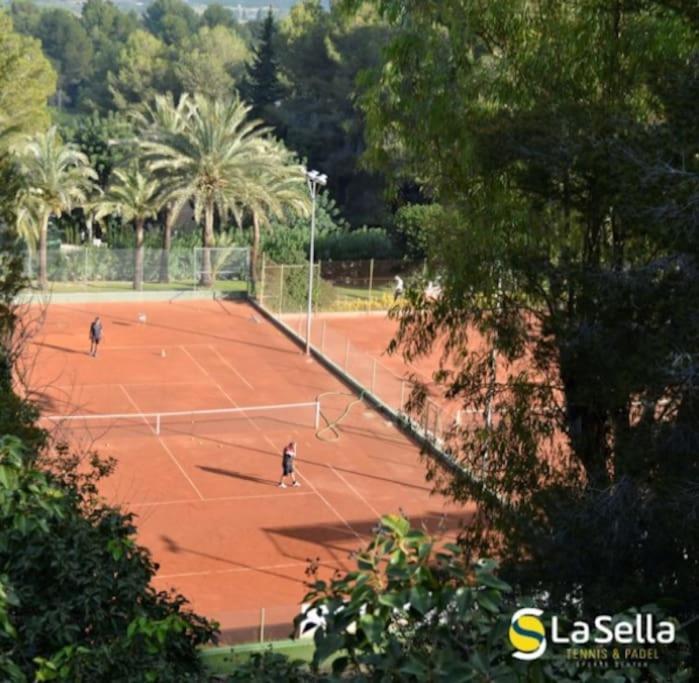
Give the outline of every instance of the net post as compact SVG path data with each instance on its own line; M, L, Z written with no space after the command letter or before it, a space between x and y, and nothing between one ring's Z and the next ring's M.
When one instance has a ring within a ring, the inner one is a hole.
M161 421L160 414L156 414L156 435L160 435L161 431Z
M372 358L372 369L371 388L371 392L375 394L376 372L377 366L377 362L376 358Z
M405 384L404 380L401 379L400 386L400 401L399 410L401 413L404 409L404 394Z
M373 283L374 261L371 257L369 267L369 287L368 294L367 311L371 310L372 299Z
M344 369L347 370L349 360L350 346L350 342L349 338L346 338L345 356L344 363Z
M314 423L314 427L317 431L318 430L320 425L320 400L316 400L315 408Z
M259 642L262 643L264 642L265 630L265 608L261 606L260 611L260 627Z

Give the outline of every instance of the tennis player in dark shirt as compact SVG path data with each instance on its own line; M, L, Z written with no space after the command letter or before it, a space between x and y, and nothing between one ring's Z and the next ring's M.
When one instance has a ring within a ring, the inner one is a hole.
M89 333L90 345L90 355L96 358L98 347L102 337L102 324L98 315L91 324Z
M292 480L292 484L295 488L300 486L295 477L294 468L294 463L296 455L296 443L292 441L283 449L282 466L282 475L279 483L279 487L284 488L288 487L284 482L284 478L290 476Z

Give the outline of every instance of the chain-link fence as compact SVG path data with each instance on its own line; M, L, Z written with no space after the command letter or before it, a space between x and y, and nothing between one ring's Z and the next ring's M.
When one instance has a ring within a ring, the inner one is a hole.
M391 371L375 357L360 348L349 338L332 325L332 319L315 320L312 326L311 343L314 349L367 392L375 397L420 435L440 446L444 445L454 429L475 418L429 399L417 404L410 400L415 388L413 383ZM407 285L410 278L422 276L423 264L398 261L373 261L320 262L314 265L313 314L333 312L364 312L389 309L394 303L395 275L399 276ZM305 341L307 320L308 281L309 275L308 265L282 265L266 263L262 270L262 280L257 299L262 306L300 339ZM365 318L365 324L370 324L370 318Z
M313 309L318 312L358 312L387 310L393 305L397 283L396 276L405 282L423 273L424 263L398 260L385 260L371 259L360 261L320 261L314 264L314 278ZM280 313L300 313L307 310L309 269L308 263L299 265L277 264L263 261L260 286L257 298L268 310Z
M159 249L143 248L142 279L144 289L193 289L202 284L202 275L207 257L210 265L210 286L225 291L246 291L249 266L249 252L248 248L174 249L168 251ZM46 272L49 288L57 292L108 291L127 290L133 288L137 268L136 249L115 249L104 246L63 246L48 251ZM25 254L24 273L34 286L38 286L39 270L39 255L35 251Z
M237 644L260 643L290 638L295 635L294 622L295 617L301 612L302 607L298 605L290 605L286 606L264 607L258 609L223 612L217 612L211 616L221 624L221 644Z

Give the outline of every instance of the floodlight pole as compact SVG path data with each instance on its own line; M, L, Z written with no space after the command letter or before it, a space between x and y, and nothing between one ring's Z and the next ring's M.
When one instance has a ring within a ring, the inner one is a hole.
M310 356L312 312L313 279L314 261L314 249L316 214L316 203L319 184L324 187L327 183L327 176L316 171L307 171L307 179L312 201L311 228L311 232L309 254L309 273L306 332L306 355Z

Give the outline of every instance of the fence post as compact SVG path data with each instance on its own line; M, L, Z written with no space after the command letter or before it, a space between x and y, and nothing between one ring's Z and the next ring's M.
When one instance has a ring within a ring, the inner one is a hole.
M317 281L315 287L316 296L317 296L314 307L314 310L317 314L320 301L320 286L322 277L321 272L321 262L319 259L317 266Z
M84 279L85 285L88 281L88 248L84 246L83 245L84 259L84 276L83 281Z
M279 301L278 308L278 312L281 316L282 310L282 305L284 286L284 266L283 263L280 267L280 280L279 295L278 299Z
M350 348L350 342L349 338L346 338L346 345L345 354L344 369L347 370Z
M368 301L368 305L367 310L371 310L372 297L373 283L374 259L371 257L369 267L369 282Z
M265 283L266 261L266 256L263 251L261 261L260 286L260 290L258 300L264 308L264 295Z
M322 354L324 351L324 347L326 328L327 321L325 320L324 319L323 324L321 330L321 337L320 348Z
M196 256L197 252L197 248L193 246L192 250L192 254L193 260L192 264L193 272L193 288L195 292L197 288L197 258Z
M260 643L264 643L265 619L265 608L261 606L260 613Z
M371 389L371 393L375 393L376 372L377 364L376 358L373 358L372 367Z

